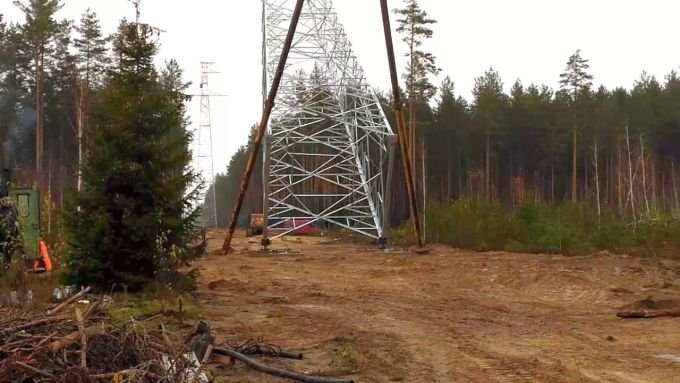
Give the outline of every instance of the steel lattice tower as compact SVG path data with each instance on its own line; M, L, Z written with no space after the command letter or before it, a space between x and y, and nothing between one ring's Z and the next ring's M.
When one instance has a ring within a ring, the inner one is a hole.
M200 117L196 140L195 159L196 162L195 167L205 182L207 186L212 186L212 190L207 192L203 199L204 203L203 213L204 225L207 227L217 227L217 216L216 189L214 173L213 157L212 136L210 102L209 79L209 75L219 73L212 69L214 62L201 62L200 107Z
M276 237L287 234L301 226L326 222L374 238L383 238L387 212L387 191L391 174L392 153L396 137L388 123L377 97L368 84L347 37L330 0L307 0L303 9L272 114L264 143L263 178L265 225ZM263 97L271 85L292 15L295 1L289 0L263 0Z

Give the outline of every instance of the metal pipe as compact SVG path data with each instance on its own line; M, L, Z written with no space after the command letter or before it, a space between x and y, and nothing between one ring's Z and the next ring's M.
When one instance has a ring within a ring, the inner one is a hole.
M262 229L262 239L261 243L264 248L269 244L269 235L268 231L269 223L269 185L270 163L270 147L269 136L265 128L264 137L262 169L262 192L263 190L262 201L263 222ZM267 96L267 54L266 43L267 39L266 14L267 7L266 0L262 0L262 92L263 102L266 102Z
M240 191L236 204L232 213L229 229L222 248L225 255L230 251L230 246L236 226L238 218L254 167L262 142L275 100L293 40L302 10L304 0L297 0L296 6L291 21L287 36L282 50L278 65L267 100L265 102L262 116L250 154L241 184Z
M418 247L422 249L424 245L421 233L420 219L415 192L415 185L411 165L412 160L409 154L408 146L406 142L406 134L402 109L402 104L398 79L390 22L389 9L387 4L387 0L381 0L381 5L383 24L387 51L393 94L395 115L397 122L398 133L397 133L402 155L402 159L409 201L411 219Z

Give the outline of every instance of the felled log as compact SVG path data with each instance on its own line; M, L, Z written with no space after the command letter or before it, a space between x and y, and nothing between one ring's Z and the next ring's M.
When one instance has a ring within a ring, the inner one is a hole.
M651 309L629 310L621 310L617 312L617 317L624 318L646 318L669 317L680 317L680 308L676 309Z
M295 372L281 369L265 365L231 349L215 347L213 353L220 355L227 356L240 361L244 363L255 370L275 376L288 379L294 380L305 383L354 383L354 380L340 379L329 379L327 378L310 376Z
M645 318L668 317L680 317L680 300L654 300L651 296L644 299L625 306L620 308L617 314L618 317L623 318Z

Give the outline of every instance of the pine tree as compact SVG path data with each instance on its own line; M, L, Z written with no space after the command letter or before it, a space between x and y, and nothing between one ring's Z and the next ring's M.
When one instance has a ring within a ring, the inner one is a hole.
M429 26L437 22L432 19L428 18L427 12L421 9L417 0L405 0L405 7L394 12L401 17L398 21L399 25L397 31L403 35L402 40L408 47L406 55L409 61L406 70L405 78L409 102L409 130L410 136L408 140L411 156L412 174L416 177L416 150L417 144L416 132L418 104L426 105L436 92L436 88L428 78L432 75L437 75L440 70L436 65L436 59L434 55L422 50L422 46L425 40L432 38L433 32Z
M18 105L27 105L31 103L28 87L27 72L28 60L20 54L20 50L24 43L19 27L15 24L10 24L5 27L3 37L0 41L0 54L2 58L0 62L0 130L2 142L8 139L13 141L15 163L30 163L32 155L26 147L32 146L31 139L28 134L19 134L20 130L20 114L24 115L25 121L32 111L26 111ZM21 133L24 133L25 129L21 129Z
M76 79L77 75L75 57L71 51L71 37L72 25L68 22L59 23L59 27L54 44L54 49L50 62L50 71L45 73L43 109L44 125L50 129L45 129L43 136L44 144L45 178L47 196L43 199L52 199L49 203L44 206L43 215L47 217L47 224L43 227L44 231L50 233L54 227L61 229L60 222L53 219L52 208L52 202L63 208L63 194L67 184L70 180L70 168L68 159L75 148L71 145L76 139L71 133L71 123L75 109Z
M27 0L27 5L18 0L13 2L24 13L25 23L20 27L23 39L22 54L31 60L32 81L34 86L34 93L36 114L35 129L36 142L35 153L35 160L36 178L41 179L43 167L44 153L44 90L45 74L49 60L55 49L56 39L60 30L60 23L54 18L56 13L63 7L61 0Z
M490 165L491 139L493 135L499 133L503 125L503 121L507 98L503 91L503 83L498 72L491 68L482 75L476 79L473 91L473 95L475 99L474 106L474 115L475 119L484 132L485 148L485 198L490 201L492 199L491 184L491 169Z
M118 66L109 73L93 113L89 144L91 149L82 166L83 187L70 201L67 218L71 252L68 264L68 277L75 282L94 285L100 289L109 289L112 283L125 284L131 289L140 289L155 279L167 284L180 279L179 268L202 254L203 246L193 247L201 232L197 223L199 212L196 206L200 188L196 188L197 176L190 168L191 156L189 149L190 135L187 131L185 84L181 80L181 72L172 61L159 76L152 62L158 49L150 27L123 21L114 40L114 52L119 59Z
M560 84L563 89L571 94L571 99L574 110L574 119L572 137L572 166L571 195L572 203L576 204L578 191L577 182L578 173L577 170L577 161L579 118L579 102L583 93L589 91L592 84L593 76L587 71L590 69L589 60L582 58L580 50L577 50L567 61L565 72L560 75Z
M430 130L430 136L428 140L428 149L432 154L429 168L431 174L442 174L440 182L442 191L442 203L449 203L452 197L460 198L463 193L462 182L463 178L465 157L470 153L466 143L469 138L471 125L469 115L469 107L466 101L460 96L456 96L454 84L447 75L440 86L438 103L436 107L434 128ZM444 169L434 167L446 165ZM452 170L455 163L455 172Z

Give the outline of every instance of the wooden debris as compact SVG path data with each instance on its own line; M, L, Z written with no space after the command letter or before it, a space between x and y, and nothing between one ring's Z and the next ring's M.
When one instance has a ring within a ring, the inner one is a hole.
M669 317L680 317L680 300L660 300L656 301L651 297L649 297L644 299L622 307L617 313L617 316L621 318L646 318Z
M676 309L658 310L651 309L649 310L621 310L617 312L617 316L621 318L646 318L669 317L680 317L680 308Z
M234 346L224 347L215 347L213 330L208 322L200 320L194 332L168 331L163 324L159 326L144 326L145 322L133 319L122 325L115 325L97 299L85 306L80 300L90 289L86 288L66 301L43 313L10 309L0 315L0 383L35 382L47 383L112 381L117 382L130 381L188 383L208 382L211 377L204 371L204 365L219 358L213 355L226 356L244 363L256 370L272 375L305 383L351 383L349 379L331 379L311 376L268 366L248 356L260 356L302 359L302 354L282 351L280 347L266 343L259 337Z
M48 310L46 314L49 315L53 315L55 314L64 308L67 307L82 297L90 291L91 289L92 288L88 287L75 294L54 308L50 310Z

